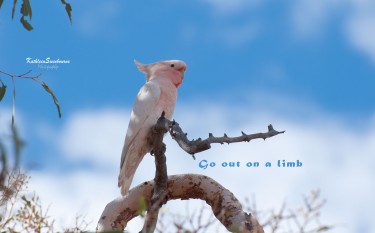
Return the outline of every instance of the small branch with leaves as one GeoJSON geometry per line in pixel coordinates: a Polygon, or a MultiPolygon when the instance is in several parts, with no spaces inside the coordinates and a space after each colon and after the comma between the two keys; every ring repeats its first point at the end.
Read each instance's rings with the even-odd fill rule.
{"type": "MultiPolygon", "coordinates": [[[[22,0],[21,8],[20,10],[21,16],[20,21],[24,28],[29,31],[33,30],[33,27],[27,19],[28,17],[31,22],[32,18],[32,9],[31,5],[30,0],[22,0]]],[[[69,18],[71,25],[72,23],[72,9],[71,5],[64,0],[60,0],[63,5],[65,6],[65,10],[69,18]]],[[[16,0],[13,1],[12,10],[12,19],[14,19],[16,9],[18,1],[16,0]]],[[[2,6],[4,0],[0,0],[0,10],[2,6]]]]}
{"type": "MultiPolygon", "coordinates": [[[[61,118],[61,111],[59,102],[57,98],[54,93],[48,85],[42,80],[39,78],[42,76],[42,72],[34,76],[30,76],[31,70],[23,74],[18,75],[12,74],[11,73],[0,70],[0,74],[6,75],[7,76],[11,78],[13,87],[13,101],[12,122],[12,126],[14,126],[15,114],[16,93],[15,79],[28,79],[36,82],[42,86],[46,92],[48,92],[52,98],[56,107],[58,112],[59,118],[61,118]]],[[[0,75],[0,102],[1,102],[6,93],[7,89],[7,87],[3,81],[2,80],[0,75]]]]}

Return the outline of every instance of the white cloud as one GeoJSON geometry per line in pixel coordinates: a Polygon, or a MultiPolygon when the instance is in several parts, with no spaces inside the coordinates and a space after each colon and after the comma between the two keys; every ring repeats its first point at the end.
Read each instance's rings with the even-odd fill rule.
{"type": "Polygon", "coordinates": [[[102,166],[111,166],[119,160],[118,156],[121,152],[129,119],[130,112],[113,109],[102,109],[101,111],[89,110],[84,110],[74,114],[69,118],[56,141],[59,142],[59,146],[62,153],[65,156],[70,160],[88,160],[102,166]]]}
{"type": "Polygon", "coordinates": [[[8,131],[10,130],[11,120],[12,113],[11,109],[5,108],[0,108],[1,113],[0,118],[0,124],[1,134],[5,134],[4,135],[11,133],[8,131]],[[6,131],[4,130],[5,128],[6,130],[6,131]]]}
{"type": "Polygon", "coordinates": [[[366,0],[356,1],[353,0],[351,6],[353,11],[346,23],[346,32],[349,39],[353,46],[366,55],[374,62],[375,62],[375,8],[375,2],[370,0],[366,0]]]}
{"type": "Polygon", "coordinates": [[[329,24],[333,22],[333,19],[339,19],[340,24],[338,26],[343,26],[344,35],[346,35],[350,45],[370,58],[375,63],[375,2],[371,0],[307,0],[305,1],[294,1],[291,13],[291,19],[293,34],[298,38],[309,39],[318,37],[325,33],[329,24]]]}
{"type": "MultiPolygon", "coordinates": [[[[306,0],[302,1],[296,0],[288,2],[289,11],[290,31],[293,39],[309,40],[324,37],[331,29],[336,28],[343,30],[343,34],[349,42],[349,46],[353,47],[368,57],[375,63],[375,25],[375,1],[371,0],[306,0]]],[[[245,25],[225,25],[225,21],[220,23],[220,26],[216,28],[212,25],[204,31],[199,31],[197,27],[190,25],[183,27],[182,36],[188,40],[192,40],[207,35],[203,40],[219,42],[231,48],[240,47],[252,40],[263,30],[268,30],[260,26],[263,20],[254,16],[251,21],[245,25]]],[[[267,7],[271,7],[272,2],[255,0],[254,1],[238,0],[231,1],[221,0],[206,0],[205,3],[212,7],[219,19],[226,19],[225,16],[237,17],[241,12],[251,15],[251,10],[267,3],[267,7]]]]}
{"type": "Polygon", "coordinates": [[[29,186],[29,190],[36,190],[37,195],[41,197],[42,205],[45,208],[50,205],[49,210],[49,215],[56,220],[55,224],[60,230],[64,227],[71,227],[74,225],[76,216],[83,216],[89,221],[93,221],[90,226],[90,229],[95,229],[95,225],[98,220],[107,201],[115,198],[116,188],[115,182],[108,182],[114,180],[115,176],[112,174],[96,172],[78,172],[63,174],[58,174],[38,172],[31,172],[31,178],[29,186]]]}
{"type": "MultiPolygon", "coordinates": [[[[13,168],[14,164],[13,148],[12,139],[12,108],[8,108],[5,104],[5,106],[1,106],[2,103],[0,103],[0,140],[4,146],[8,156],[7,160],[9,168],[13,168]]],[[[16,111],[15,119],[15,123],[16,129],[18,133],[21,138],[19,139],[23,140],[25,138],[23,138],[25,134],[24,130],[25,128],[23,124],[24,120],[23,116],[21,111],[16,111]]],[[[8,95],[8,99],[10,97],[11,99],[11,95],[9,91],[9,87],[8,86],[7,92],[4,98],[8,95]]]]}
{"type": "Polygon", "coordinates": [[[183,24],[180,31],[181,39],[188,43],[194,42],[196,43],[200,43],[204,42],[210,45],[215,44],[219,44],[220,46],[224,46],[230,49],[234,49],[241,48],[245,45],[251,43],[261,32],[261,28],[259,20],[257,17],[251,17],[251,11],[264,3],[258,0],[235,0],[231,1],[221,0],[206,0],[204,1],[199,1],[200,4],[206,4],[210,6],[209,10],[212,10],[214,13],[208,24],[202,27],[202,21],[191,21],[183,24]]]}
{"type": "MultiPolygon", "coordinates": [[[[355,129],[343,119],[313,109],[311,119],[297,119],[277,111],[268,111],[250,104],[243,108],[206,103],[202,105],[180,104],[176,111],[175,117],[190,137],[206,137],[209,131],[217,135],[225,132],[230,136],[238,135],[240,131],[253,132],[265,131],[268,123],[272,123],[277,130],[287,130],[285,134],[269,139],[229,145],[213,145],[211,150],[197,154],[195,161],[178,147],[168,136],[166,137],[168,170],[169,174],[198,173],[210,176],[232,191],[241,201],[255,192],[259,208],[264,209],[280,206],[285,197],[292,206],[300,202],[300,194],[321,187],[322,195],[329,201],[323,212],[323,222],[345,226],[332,231],[344,233],[355,232],[365,223],[370,229],[375,230],[375,224],[370,221],[373,215],[374,203],[371,201],[375,188],[372,184],[375,176],[372,165],[375,164],[375,144],[375,120],[369,120],[366,128],[355,129]],[[224,168],[219,165],[225,161],[238,161],[243,165],[248,161],[271,162],[275,165],[271,168],[247,168],[243,166],[238,168],[224,168]],[[275,163],[278,159],[292,161],[299,160],[303,162],[303,168],[276,168],[275,163]],[[217,163],[216,167],[204,170],[198,167],[199,162],[204,159],[217,163]],[[235,117],[235,125],[232,116],[241,113],[242,118],[235,117]]],[[[119,194],[117,186],[118,163],[129,114],[113,109],[95,110],[76,112],[61,131],[56,132],[66,148],[62,148],[68,159],[81,158],[89,159],[94,163],[113,166],[113,170],[102,172],[97,170],[77,172],[68,174],[54,174],[41,172],[32,174],[31,187],[35,189],[45,203],[52,203],[51,212],[64,226],[67,222],[66,216],[72,216],[72,213],[88,213],[93,222],[90,228],[95,229],[96,222],[106,204],[119,194]]],[[[153,156],[146,156],[136,174],[133,185],[152,178],[154,174],[153,156]]],[[[138,223],[133,223],[131,230],[135,232],[139,227],[138,223]]],[[[175,211],[182,207],[176,204],[169,208],[175,211]]],[[[295,103],[295,111],[297,115],[301,106],[295,103]]]]}
{"type": "Polygon", "coordinates": [[[323,31],[324,33],[325,28],[330,21],[332,19],[345,3],[345,1],[339,0],[307,0],[303,1],[292,1],[291,16],[292,29],[294,30],[294,35],[305,39],[318,37],[323,31]]]}

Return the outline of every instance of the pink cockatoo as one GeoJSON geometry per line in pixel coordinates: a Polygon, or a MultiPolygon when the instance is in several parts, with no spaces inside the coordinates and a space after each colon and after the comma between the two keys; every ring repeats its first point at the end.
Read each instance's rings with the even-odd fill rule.
{"type": "Polygon", "coordinates": [[[118,179],[118,186],[121,187],[121,193],[124,197],[129,189],[136,170],[144,156],[152,149],[147,141],[147,137],[151,129],[156,123],[164,110],[166,119],[171,119],[174,111],[177,95],[177,90],[182,82],[186,68],[186,64],[182,61],[178,60],[171,60],[158,62],[150,64],[142,64],[135,60],[136,65],[140,71],[146,74],[146,82],[139,92],[135,101],[131,115],[122,152],[120,169],[120,173],[118,179]]]}

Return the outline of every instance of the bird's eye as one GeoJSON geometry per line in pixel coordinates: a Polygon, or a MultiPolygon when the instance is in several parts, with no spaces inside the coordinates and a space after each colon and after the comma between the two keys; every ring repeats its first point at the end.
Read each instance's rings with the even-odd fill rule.
{"type": "Polygon", "coordinates": [[[169,66],[173,67],[176,65],[172,64],[169,66]]]}

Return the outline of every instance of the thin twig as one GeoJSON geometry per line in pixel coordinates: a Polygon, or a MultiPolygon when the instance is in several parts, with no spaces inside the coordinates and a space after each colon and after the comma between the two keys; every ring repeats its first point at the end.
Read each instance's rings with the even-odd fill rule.
{"type": "MultiPolygon", "coordinates": [[[[59,118],[61,118],[61,111],[59,102],[55,95],[51,89],[45,82],[38,78],[44,73],[40,73],[34,76],[27,76],[30,72],[31,74],[31,70],[19,75],[11,74],[11,73],[0,70],[0,73],[4,74],[8,76],[12,79],[13,89],[13,103],[12,122],[12,126],[14,126],[15,110],[16,90],[15,84],[15,80],[16,78],[20,78],[32,80],[37,83],[41,85],[44,89],[45,91],[49,93],[53,100],[58,112],[59,118]]],[[[0,80],[1,82],[1,78],[0,80]]]]}
{"type": "Polygon", "coordinates": [[[0,73],[2,73],[12,78],[18,78],[31,79],[35,81],[37,81],[34,79],[38,79],[41,75],[42,77],[43,73],[40,73],[34,76],[25,76],[28,74],[32,72],[32,70],[30,70],[23,74],[19,75],[11,74],[11,73],[0,70],[0,73]]]}

